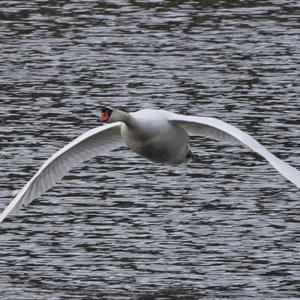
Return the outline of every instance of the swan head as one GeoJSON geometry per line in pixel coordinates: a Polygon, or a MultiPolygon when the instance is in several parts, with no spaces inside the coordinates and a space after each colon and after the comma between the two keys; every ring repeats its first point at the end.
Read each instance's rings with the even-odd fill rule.
{"type": "Polygon", "coordinates": [[[112,123],[115,122],[123,122],[128,123],[130,120],[130,115],[126,112],[122,110],[116,109],[109,107],[103,107],[100,112],[100,114],[98,120],[100,122],[112,123]]]}
{"type": "Polygon", "coordinates": [[[113,111],[113,109],[109,107],[103,107],[100,112],[99,118],[98,121],[101,122],[109,122],[111,118],[113,111]]]}

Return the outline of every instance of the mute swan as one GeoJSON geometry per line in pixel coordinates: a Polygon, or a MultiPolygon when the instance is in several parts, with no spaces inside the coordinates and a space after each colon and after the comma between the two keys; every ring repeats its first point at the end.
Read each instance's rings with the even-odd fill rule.
{"type": "Polygon", "coordinates": [[[153,162],[169,164],[180,164],[189,161],[193,156],[189,146],[189,135],[203,135],[214,139],[226,141],[233,143],[239,142],[244,144],[263,157],[280,173],[300,189],[300,172],[293,167],[276,157],[257,141],[246,133],[234,127],[223,121],[214,118],[206,117],[186,116],[162,110],[146,109],[131,113],[108,107],[101,109],[99,121],[107,123],[111,123],[89,130],[65,146],[46,161],[28,183],[22,188],[0,216],[0,223],[13,212],[38,197],[66,175],[71,168],[80,163],[107,151],[117,147],[124,141],[131,150],[153,162]]]}

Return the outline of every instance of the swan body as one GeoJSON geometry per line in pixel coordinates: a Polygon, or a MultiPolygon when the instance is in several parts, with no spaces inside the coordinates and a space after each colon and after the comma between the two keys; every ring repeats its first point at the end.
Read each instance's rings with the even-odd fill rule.
{"type": "Polygon", "coordinates": [[[132,122],[123,123],[121,127],[121,135],[127,145],[131,150],[153,162],[168,164],[178,164],[186,162],[188,159],[188,154],[190,153],[189,144],[189,136],[186,130],[169,122],[165,115],[164,111],[144,110],[132,113],[132,122]]]}
{"type": "Polygon", "coordinates": [[[28,204],[50,188],[67,174],[74,166],[95,156],[108,154],[110,150],[117,148],[125,143],[131,150],[151,161],[163,164],[180,164],[189,161],[193,156],[189,144],[189,135],[203,135],[214,139],[236,144],[240,143],[244,144],[267,160],[275,169],[300,189],[300,172],[296,169],[275,156],[257,141],[248,134],[229,124],[216,118],[189,116],[181,115],[162,110],[146,109],[131,113],[107,107],[102,109],[99,118],[101,122],[111,123],[89,130],[59,150],[46,161],[28,183],[23,187],[0,215],[0,223],[8,216],[22,206],[28,204]]]}

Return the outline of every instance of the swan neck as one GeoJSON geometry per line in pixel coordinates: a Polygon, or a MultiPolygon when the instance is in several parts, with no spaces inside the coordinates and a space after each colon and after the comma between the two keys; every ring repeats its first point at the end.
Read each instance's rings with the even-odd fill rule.
{"type": "Polygon", "coordinates": [[[129,113],[126,112],[121,110],[115,110],[113,114],[114,114],[114,119],[117,121],[123,122],[127,125],[130,125],[132,123],[132,119],[129,113]]]}

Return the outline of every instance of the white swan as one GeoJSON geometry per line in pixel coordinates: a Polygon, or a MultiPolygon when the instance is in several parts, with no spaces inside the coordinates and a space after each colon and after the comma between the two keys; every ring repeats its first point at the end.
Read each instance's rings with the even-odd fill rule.
{"type": "Polygon", "coordinates": [[[293,167],[276,157],[257,141],[246,133],[218,119],[206,117],[185,116],[161,110],[146,109],[131,113],[107,107],[102,109],[99,117],[99,121],[111,123],[88,131],[74,140],[57,152],[45,162],[33,177],[19,192],[3,212],[0,217],[0,223],[16,209],[29,203],[51,187],[68,173],[73,166],[119,146],[124,141],[130,149],[151,161],[168,164],[179,164],[189,161],[193,156],[189,146],[189,135],[202,135],[219,140],[243,143],[266,159],[274,168],[300,189],[300,172],[293,167]]]}

